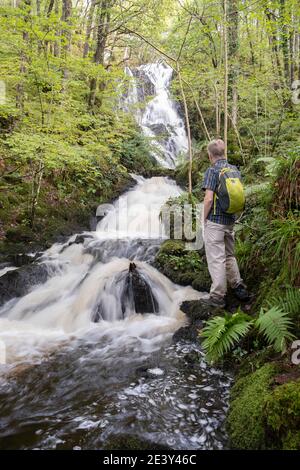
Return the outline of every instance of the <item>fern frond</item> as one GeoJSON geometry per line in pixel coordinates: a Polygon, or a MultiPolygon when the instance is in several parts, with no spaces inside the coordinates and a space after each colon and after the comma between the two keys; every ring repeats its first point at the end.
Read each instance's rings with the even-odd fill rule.
{"type": "Polygon", "coordinates": [[[217,316],[207,321],[204,329],[200,332],[200,336],[205,339],[202,344],[209,362],[214,362],[222,357],[233,348],[233,347],[241,338],[247,334],[253,322],[249,318],[246,314],[238,312],[232,315],[227,314],[223,317],[217,316]]]}
{"type": "Polygon", "coordinates": [[[284,297],[274,297],[269,300],[268,304],[270,308],[274,306],[278,306],[279,308],[293,317],[300,314],[300,289],[294,288],[290,288],[286,290],[284,297]]]}
{"type": "Polygon", "coordinates": [[[289,315],[277,306],[274,306],[267,311],[261,308],[260,314],[255,323],[259,330],[264,336],[269,344],[273,345],[275,351],[280,352],[284,352],[286,349],[286,344],[288,340],[292,340],[294,337],[289,330],[293,324],[291,320],[287,316],[289,315]]]}

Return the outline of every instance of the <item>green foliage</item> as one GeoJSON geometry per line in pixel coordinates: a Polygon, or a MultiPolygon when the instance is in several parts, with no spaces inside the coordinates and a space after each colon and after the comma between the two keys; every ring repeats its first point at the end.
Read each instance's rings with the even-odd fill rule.
{"type": "Polygon", "coordinates": [[[159,252],[156,258],[156,262],[166,269],[174,271],[178,271],[179,274],[183,274],[188,273],[199,270],[203,267],[203,262],[196,251],[186,251],[183,253],[178,254],[172,255],[174,254],[167,254],[163,252],[159,252]]]}
{"type": "Polygon", "coordinates": [[[181,240],[166,240],[161,246],[156,256],[155,263],[157,268],[174,282],[183,285],[191,285],[196,289],[201,291],[209,289],[210,284],[210,278],[205,260],[202,253],[192,250],[186,250],[185,243],[181,240]]]}
{"type": "Polygon", "coordinates": [[[151,146],[149,145],[149,141],[138,132],[132,137],[123,142],[119,151],[120,159],[120,163],[129,170],[141,173],[151,169],[156,163],[151,154],[151,146]]]}
{"type": "Polygon", "coordinates": [[[287,342],[293,339],[294,335],[289,331],[293,326],[292,321],[288,318],[288,314],[275,305],[268,310],[261,309],[259,317],[255,320],[240,311],[232,315],[226,313],[225,316],[217,316],[207,321],[204,328],[200,333],[200,337],[205,338],[202,344],[205,351],[208,361],[214,362],[221,359],[238,344],[243,337],[255,326],[258,330],[265,338],[268,344],[272,346],[276,352],[285,352],[287,347],[287,342]]]}
{"type": "Polygon", "coordinates": [[[261,157],[257,159],[257,162],[261,162],[265,163],[265,170],[266,176],[273,177],[273,178],[277,176],[278,172],[282,165],[285,160],[283,156],[274,157],[272,156],[268,156],[270,157],[264,156],[266,157],[261,157]]]}
{"type": "Polygon", "coordinates": [[[227,424],[231,445],[234,449],[253,450],[260,450],[266,448],[266,438],[265,419],[264,412],[267,400],[271,391],[271,385],[277,368],[272,364],[266,364],[253,373],[241,378],[237,380],[231,390],[231,399],[229,411],[227,419],[227,424]]]}
{"type": "MultiPolygon", "coordinates": [[[[203,175],[204,171],[208,168],[209,162],[206,150],[203,149],[201,144],[199,149],[194,150],[192,166],[192,182],[193,188],[197,196],[203,193],[202,189],[200,187],[203,179],[203,175]]],[[[188,187],[188,174],[189,164],[186,160],[178,164],[175,171],[175,179],[178,184],[183,187],[188,187]]]]}
{"type": "Polygon", "coordinates": [[[200,333],[201,338],[205,338],[202,345],[206,353],[207,360],[211,362],[219,360],[235,346],[238,341],[248,333],[253,322],[247,315],[241,312],[237,312],[233,315],[225,313],[225,316],[217,316],[207,321],[205,326],[200,333]]]}
{"type": "Polygon", "coordinates": [[[288,313],[283,311],[279,307],[273,306],[267,312],[261,309],[260,314],[255,323],[259,330],[261,334],[263,334],[269,344],[271,344],[277,352],[285,352],[287,345],[287,341],[292,340],[294,337],[289,330],[292,326],[292,321],[287,317],[288,313]]]}
{"type": "Polygon", "coordinates": [[[283,219],[273,219],[267,232],[264,239],[266,246],[266,251],[268,255],[278,259],[284,260],[282,272],[287,276],[287,279],[294,283],[297,279],[299,275],[300,257],[300,220],[299,213],[289,213],[287,217],[283,219]]]}
{"type": "Polygon", "coordinates": [[[273,388],[273,379],[279,370],[277,366],[270,363],[261,367],[254,372],[238,379],[231,390],[231,399],[227,422],[232,447],[236,449],[250,450],[273,449],[300,450],[300,380],[289,382],[273,388]]]}
{"type": "Polygon", "coordinates": [[[288,288],[283,295],[279,296],[271,297],[268,300],[269,307],[276,306],[283,311],[288,313],[291,317],[295,318],[296,316],[300,316],[300,289],[296,288],[288,288]]]}
{"type": "Polygon", "coordinates": [[[287,150],[283,153],[276,156],[262,157],[258,158],[257,161],[266,163],[265,168],[266,175],[272,177],[270,178],[276,179],[282,175],[288,170],[289,179],[293,179],[296,177],[295,166],[299,159],[300,147],[296,145],[292,148],[287,150]]]}
{"type": "Polygon", "coordinates": [[[267,401],[264,414],[265,414],[267,425],[276,436],[277,444],[281,448],[288,450],[300,450],[300,380],[281,385],[274,390],[267,401]]]}
{"type": "Polygon", "coordinates": [[[185,245],[183,241],[181,240],[165,240],[161,246],[159,251],[160,255],[164,254],[169,255],[183,255],[185,251],[185,245]]]}
{"type": "Polygon", "coordinates": [[[240,238],[237,238],[235,246],[235,253],[237,260],[238,258],[238,263],[241,270],[246,270],[251,259],[251,257],[253,246],[249,240],[242,241],[240,238]]]}
{"type": "Polygon", "coordinates": [[[169,233],[170,239],[181,239],[185,241],[193,241],[196,235],[196,231],[200,229],[201,211],[201,207],[198,199],[192,194],[184,193],[179,196],[171,198],[167,201],[161,209],[160,216],[165,228],[166,233],[169,233]]]}

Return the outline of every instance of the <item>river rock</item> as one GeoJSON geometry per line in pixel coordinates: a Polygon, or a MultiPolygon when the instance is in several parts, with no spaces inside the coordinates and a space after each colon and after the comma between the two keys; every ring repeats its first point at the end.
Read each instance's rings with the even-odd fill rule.
{"type": "Polygon", "coordinates": [[[186,315],[188,319],[189,324],[186,326],[181,328],[174,333],[173,338],[173,342],[184,341],[189,341],[194,342],[198,340],[199,336],[199,331],[203,328],[205,321],[209,319],[212,316],[220,312],[220,308],[216,308],[205,305],[199,300],[194,300],[192,301],[186,301],[181,304],[180,308],[186,315]]]}
{"type": "Polygon", "coordinates": [[[46,282],[48,275],[47,267],[43,264],[29,264],[31,265],[24,266],[18,269],[8,272],[4,275],[0,277],[0,306],[6,302],[11,299],[20,297],[28,293],[31,287],[46,282]]]}
{"type": "Polygon", "coordinates": [[[153,294],[151,289],[149,285],[142,275],[138,271],[134,263],[130,263],[129,271],[126,277],[124,289],[121,298],[122,308],[123,314],[128,306],[134,309],[136,313],[157,313],[159,309],[157,300],[153,294]]]}
{"type": "MultiPolygon", "coordinates": [[[[152,292],[150,285],[138,270],[134,262],[130,262],[128,272],[121,272],[116,280],[116,283],[123,283],[123,289],[119,300],[123,318],[125,315],[126,311],[135,312],[139,314],[152,313],[158,313],[159,307],[157,300],[152,292]]],[[[102,319],[107,320],[107,306],[100,301],[92,315],[92,322],[98,322],[102,319]]]]}

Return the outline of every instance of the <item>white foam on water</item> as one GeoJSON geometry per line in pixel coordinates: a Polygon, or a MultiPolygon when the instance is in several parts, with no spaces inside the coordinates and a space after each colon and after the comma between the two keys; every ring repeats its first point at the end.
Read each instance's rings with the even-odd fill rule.
{"type": "Polygon", "coordinates": [[[169,197],[180,194],[180,190],[175,183],[165,178],[155,177],[149,179],[137,178],[137,186],[123,196],[115,203],[114,210],[109,212],[98,225],[96,232],[88,233],[84,243],[74,243],[76,234],[63,244],[55,244],[42,254],[41,261],[54,268],[49,270],[50,277],[46,282],[33,288],[24,296],[6,303],[0,310],[0,340],[5,343],[7,363],[36,360],[42,354],[55,350],[59,345],[80,338],[94,338],[95,344],[101,342],[104,336],[109,339],[109,348],[116,349],[131,344],[142,351],[149,352],[154,350],[175,332],[185,321],[185,317],[178,308],[183,300],[200,298],[203,294],[194,290],[190,287],[182,287],[174,284],[153,267],[142,261],[134,260],[137,270],[149,286],[158,304],[158,314],[151,313],[142,315],[127,306],[125,312],[120,303],[130,262],[127,258],[113,256],[115,238],[122,238],[125,231],[129,240],[137,238],[150,239],[164,236],[159,217],[160,208],[169,197]],[[112,242],[112,255],[107,262],[95,262],[93,255],[88,252],[88,248],[99,239],[106,239],[106,244],[112,242]],[[93,323],[93,317],[101,304],[100,323],[93,323]],[[120,221],[119,225],[113,225],[113,217],[120,221]]]}

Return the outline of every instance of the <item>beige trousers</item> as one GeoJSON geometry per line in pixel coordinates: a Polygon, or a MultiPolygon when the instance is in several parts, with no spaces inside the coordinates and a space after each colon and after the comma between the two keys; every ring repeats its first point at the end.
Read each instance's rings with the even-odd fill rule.
{"type": "Polygon", "coordinates": [[[227,291],[227,280],[232,289],[242,282],[238,266],[234,253],[234,236],[233,225],[221,225],[207,220],[205,225],[204,232],[205,249],[209,272],[212,280],[210,296],[223,299],[227,291]]]}

